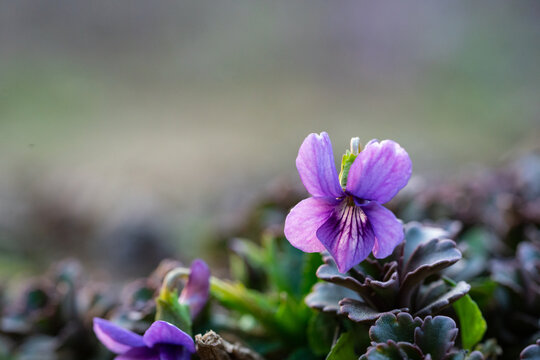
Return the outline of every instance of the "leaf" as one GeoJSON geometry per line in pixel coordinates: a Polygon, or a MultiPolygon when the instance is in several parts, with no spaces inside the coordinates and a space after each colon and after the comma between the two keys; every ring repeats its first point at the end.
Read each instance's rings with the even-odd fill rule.
{"type": "Polygon", "coordinates": [[[249,279],[249,271],[247,266],[243,258],[236,254],[231,253],[229,257],[229,265],[230,271],[232,278],[240,282],[244,283],[248,283],[249,279]]]}
{"type": "Polygon", "coordinates": [[[308,342],[311,349],[315,355],[321,356],[326,354],[330,351],[336,329],[340,325],[334,315],[321,312],[316,312],[311,318],[308,325],[307,332],[308,342]]]}
{"type": "Polygon", "coordinates": [[[473,279],[485,271],[488,263],[490,247],[493,247],[493,243],[497,241],[494,235],[486,229],[477,226],[470,229],[463,234],[460,239],[459,246],[463,254],[463,259],[453,266],[445,271],[446,275],[455,280],[461,280],[468,281],[473,279]]]}
{"type": "Polygon", "coordinates": [[[473,351],[473,352],[469,354],[466,358],[466,360],[484,360],[485,358],[483,354],[481,352],[477,351],[473,351]]]}
{"type": "Polygon", "coordinates": [[[513,261],[503,260],[493,260],[491,264],[491,272],[493,280],[503,286],[507,287],[513,291],[517,294],[522,294],[524,291],[523,285],[520,279],[519,273],[518,269],[516,265],[513,261]]]}
{"type": "Polygon", "coordinates": [[[180,304],[178,300],[178,294],[176,290],[171,292],[168,291],[162,292],[158,298],[156,298],[156,313],[155,320],[162,320],[170,323],[187,333],[191,334],[192,330],[191,328],[192,324],[189,306],[184,304],[180,304]]]}
{"type": "Polygon", "coordinates": [[[369,334],[372,341],[379,343],[384,343],[390,340],[397,342],[405,342],[414,343],[414,334],[415,328],[419,327],[422,323],[420,318],[413,319],[411,315],[403,312],[396,315],[391,313],[383,314],[369,330],[369,334]]]}
{"type": "Polygon", "coordinates": [[[540,358],[540,341],[539,339],[536,343],[528,346],[521,352],[520,357],[521,360],[536,360],[540,358]]]}
{"type": "Polygon", "coordinates": [[[446,360],[484,360],[487,358],[479,351],[475,351],[469,354],[466,350],[460,350],[449,355],[446,360]]]}
{"type": "Polygon", "coordinates": [[[322,259],[319,253],[304,253],[303,256],[302,277],[301,286],[301,295],[305,295],[309,293],[318,280],[316,273],[317,269],[322,265],[322,259]]]}
{"type": "Polygon", "coordinates": [[[232,240],[230,245],[230,249],[235,253],[246,260],[251,266],[256,267],[262,267],[264,264],[264,253],[262,248],[258,245],[252,241],[245,239],[240,238],[236,238],[232,240]]]}
{"type": "Polygon", "coordinates": [[[418,316],[421,317],[432,314],[435,314],[450,304],[466,295],[470,288],[470,285],[462,281],[461,281],[454,287],[449,291],[437,296],[436,298],[430,298],[429,303],[425,305],[414,313],[414,316],[418,316]]]}
{"type": "Polygon", "coordinates": [[[353,334],[349,332],[346,332],[341,334],[337,341],[332,348],[330,352],[326,358],[326,360],[354,360],[359,359],[354,350],[355,343],[353,334]]]}
{"type": "Polygon", "coordinates": [[[339,272],[333,259],[329,256],[324,259],[326,263],[318,268],[317,273],[317,277],[325,281],[342,286],[355,291],[367,302],[379,309],[385,309],[392,308],[394,304],[394,300],[399,290],[399,283],[398,274],[394,271],[397,267],[397,262],[390,262],[382,266],[372,259],[365,260],[345,274],[339,272]]]}
{"type": "Polygon", "coordinates": [[[369,348],[365,355],[361,356],[359,360],[396,360],[400,359],[415,360],[421,360],[426,359],[423,355],[420,349],[416,346],[412,344],[408,343],[397,343],[391,340],[386,343],[381,343],[376,345],[369,348]]]}
{"type": "Polygon", "coordinates": [[[281,330],[275,320],[275,314],[279,305],[278,302],[272,299],[268,296],[253,290],[248,289],[240,283],[234,283],[222,280],[212,277],[211,280],[210,293],[220,304],[229,309],[237,311],[242,314],[250,314],[266,327],[276,332],[281,330]]]}
{"type": "Polygon", "coordinates": [[[387,281],[382,281],[372,280],[368,278],[366,280],[366,287],[368,294],[369,295],[362,298],[373,305],[378,309],[391,309],[395,307],[396,299],[399,293],[400,288],[399,283],[398,274],[397,272],[393,272],[387,281]]]}
{"type": "Polygon", "coordinates": [[[465,295],[465,296],[453,303],[453,307],[459,319],[461,334],[462,347],[469,350],[481,340],[487,328],[487,325],[478,306],[469,295],[465,295]]]}
{"type": "Polygon", "coordinates": [[[312,292],[305,298],[305,302],[309,307],[321,310],[325,312],[339,312],[339,302],[345,298],[360,299],[356,292],[341,286],[335,285],[331,283],[317,283],[313,288],[312,292]]]}
{"type": "Polygon", "coordinates": [[[295,273],[304,266],[305,254],[301,251],[293,247],[283,238],[277,238],[269,234],[263,235],[263,246],[265,254],[264,268],[267,274],[269,283],[272,289],[279,293],[285,292],[299,300],[304,297],[302,282],[303,276],[290,276],[295,273]]]}
{"type": "Polygon", "coordinates": [[[405,243],[403,257],[403,261],[407,262],[415,249],[420,245],[434,239],[439,239],[448,238],[452,235],[449,231],[442,228],[441,227],[424,225],[418,222],[410,222],[405,225],[405,243]]]}
{"type": "Polygon", "coordinates": [[[275,321],[281,330],[281,335],[287,337],[287,340],[302,337],[305,333],[305,329],[313,312],[304,302],[299,302],[285,292],[282,292],[280,298],[280,302],[275,315],[275,321]]]}
{"type": "MultiPolygon", "coordinates": [[[[459,319],[461,332],[462,345],[465,349],[469,350],[481,340],[487,328],[486,322],[477,304],[469,295],[465,295],[465,296],[453,303],[453,307],[459,319]]],[[[445,278],[444,281],[448,284],[454,287],[458,285],[451,279],[445,278]]]]}
{"type": "MultiPolygon", "coordinates": [[[[347,315],[349,319],[355,322],[366,322],[370,323],[375,321],[383,315],[389,312],[380,312],[374,309],[361,301],[349,298],[345,298],[339,302],[340,308],[338,313],[347,315]]],[[[393,313],[397,313],[401,311],[405,311],[408,309],[395,309],[390,311],[393,313]]]]}
{"type": "Polygon", "coordinates": [[[288,360],[317,360],[320,358],[316,356],[308,349],[306,348],[301,348],[296,350],[285,359],[288,360]]]}
{"type": "Polygon", "coordinates": [[[471,288],[469,294],[471,297],[478,305],[482,309],[488,308],[489,304],[493,302],[494,292],[497,287],[497,283],[488,277],[482,278],[477,278],[470,282],[471,288]]]}
{"type": "Polygon", "coordinates": [[[415,330],[415,343],[421,348],[424,355],[430,354],[433,360],[443,360],[453,345],[458,332],[455,322],[451,318],[443,316],[437,316],[433,318],[427,315],[421,327],[415,330]]]}
{"type": "Polygon", "coordinates": [[[455,263],[461,259],[461,254],[452,240],[444,240],[434,239],[424,243],[420,244],[412,253],[409,259],[405,263],[403,267],[403,276],[401,296],[407,298],[417,284],[422,281],[430,275],[434,274],[455,263]]]}
{"type": "MultiPolygon", "coordinates": [[[[298,277],[290,276],[290,270],[292,258],[291,253],[283,254],[278,253],[278,248],[277,239],[273,236],[268,234],[262,237],[263,247],[265,251],[265,268],[267,272],[269,283],[273,290],[277,291],[278,293],[283,291],[292,295],[297,293],[299,287],[297,283],[294,283],[298,277]]],[[[291,252],[297,249],[290,247],[291,252]]],[[[296,257],[300,257],[300,253],[298,253],[296,257]]]]}
{"type": "Polygon", "coordinates": [[[339,272],[335,263],[332,259],[325,258],[325,264],[321,265],[318,269],[316,274],[319,279],[336,284],[346,287],[357,292],[361,293],[365,291],[364,286],[360,281],[354,278],[347,273],[345,274],[339,272]]]}

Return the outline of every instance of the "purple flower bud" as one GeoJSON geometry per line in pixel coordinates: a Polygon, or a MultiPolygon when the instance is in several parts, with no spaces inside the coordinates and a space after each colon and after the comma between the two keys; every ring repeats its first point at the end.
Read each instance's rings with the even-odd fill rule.
{"type": "Polygon", "coordinates": [[[187,334],[170,323],[163,321],[155,321],[146,331],[142,336],[120,327],[107,320],[99,318],[94,318],[94,331],[99,340],[112,352],[119,355],[114,359],[120,360],[139,359],[143,360],[168,359],[188,360],[196,350],[193,339],[187,334]]]}
{"type": "Polygon", "coordinates": [[[188,305],[190,309],[191,319],[195,318],[204,307],[209,297],[210,277],[210,270],[206,263],[203,260],[197,259],[192,262],[190,269],[190,274],[186,285],[182,291],[179,298],[179,303],[188,305]]]}

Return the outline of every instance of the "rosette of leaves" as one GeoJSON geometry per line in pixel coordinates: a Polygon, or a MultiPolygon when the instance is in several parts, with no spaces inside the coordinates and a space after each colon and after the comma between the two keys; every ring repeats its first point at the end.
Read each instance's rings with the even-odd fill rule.
{"type": "Polygon", "coordinates": [[[326,281],[316,285],[306,301],[309,306],[327,312],[333,312],[346,315],[351,321],[371,323],[386,312],[408,311],[414,316],[424,316],[436,314],[452,303],[466,295],[470,287],[466,282],[459,282],[454,285],[440,278],[440,272],[458,261],[462,257],[453,240],[447,239],[451,234],[449,229],[412,222],[405,226],[405,240],[388,258],[380,260],[368,258],[345,274],[340,273],[331,257],[324,255],[324,264],[317,271],[318,278],[326,281]]]}
{"type": "Polygon", "coordinates": [[[528,343],[536,341],[540,336],[540,241],[524,241],[518,245],[515,259],[497,260],[492,261],[492,277],[500,286],[496,289],[495,298],[497,302],[496,313],[490,318],[493,323],[492,328],[502,344],[508,349],[504,354],[506,358],[516,358],[519,350],[528,343]]]}
{"type": "Polygon", "coordinates": [[[448,360],[484,360],[483,354],[477,351],[470,353],[466,351],[456,349],[454,345],[458,332],[455,322],[451,318],[444,316],[428,316],[423,319],[418,317],[414,318],[409,314],[404,312],[396,314],[388,313],[382,315],[369,330],[371,344],[360,358],[360,360],[448,360]]]}
{"type": "Polygon", "coordinates": [[[78,262],[69,260],[61,262],[53,266],[47,274],[26,284],[16,300],[7,304],[2,315],[0,332],[7,338],[11,340],[10,352],[13,356],[20,357],[26,356],[43,359],[65,359],[76,358],[85,359],[95,355],[98,347],[91,329],[91,321],[94,316],[103,316],[113,305],[112,299],[107,295],[101,285],[84,280],[82,268],[78,262]]]}

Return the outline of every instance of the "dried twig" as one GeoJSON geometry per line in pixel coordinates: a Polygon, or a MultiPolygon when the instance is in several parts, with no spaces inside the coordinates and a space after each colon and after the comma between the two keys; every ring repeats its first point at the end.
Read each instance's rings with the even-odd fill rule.
{"type": "Polygon", "coordinates": [[[197,348],[197,353],[201,360],[265,360],[262,356],[247,348],[239,344],[232,344],[223,339],[222,337],[213,331],[210,331],[203,335],[199,334],[195,336],[195,340],[197,348]]]}

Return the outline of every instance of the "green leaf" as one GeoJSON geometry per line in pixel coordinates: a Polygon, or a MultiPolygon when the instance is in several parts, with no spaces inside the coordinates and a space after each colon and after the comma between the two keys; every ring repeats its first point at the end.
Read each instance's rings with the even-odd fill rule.
{"type": "Polygon", "coordinates": [[[270,297],[253,290],[248,289],[241,283],[225,281],[212,277],[211,280],[210,292],[212,296],[226,308],[237,311],[242,314],[250,314],[265,325],[270,326],[274,325],[274,316],[278,306],[277,301],[270,300],[270,297]]]}
{"type": "MultiPolygon", "coordinates": [[[[453,303],[453,307],[457,315],[460,322],[461,338],[463,348],[470,350],[475,345],[483,338],[483,336],[487,329],[487,324],[482,314],[480,309],[474,300],[468,294],[453,303]]],[[[456,283],[452,280],[448,278],[444,278],[445,282],[456,287],[456,283]]]]}
{"type": "Polygon", "coordinates": [[[301,295],[305,296],[310,292],[312,288],[318,280],[318,278],[316,273],[319,266],[323,264],[321,255],[317,253],[304,253],[303,256],[302,277],[301,286],[301,295]]]}
{"type": "Polygon", "coordinates": [[[486,309],[493,300],[494,296],[493,294],[497,287],[497,283],[489,278],[476,278],[470,282],[471,288],[469,294],[473,300],[477,303],[480,309],[486,309]]]}
{"type": "Polygon", "coordinates": [[[287,360],[316,360],[320,358],[316,356],[309,350],[310,349],[305,348],[301,348],[296,350],[291,354],[287,357],[287,360]]]}
{"type": "Polygon", "coordinates": [[[470,350],[476,344],[482,339],[487,328],[487,325],[477,304],[469,295],[467,295],[452,304],[460,322],[461,338],[463,348],[470,350]]]}
{"type": "Polygon", "coordinates": [[[176,290],[171,292],[167,291],[163,291],[157,299],[156,297],[156,315],[155,320],[161,320],[169,322],[185,332],[191,335],[192,325],[189,306],[178,303],[178,294],[176,290]]]}
{"type": "Polygon", "coordinates": [[[333,339],[336,329],[339,324],[335,315],[319,312],[313,315],[309,322],[307,330],[308,342],[310,347],[314,354],[321,356],[329,353],[332,346],[333,339]]]}
{"type": "Polygon", "coordinates": [[[335,344],[326,358],[326,360],[354,360],[358,359],[358,354],[357,356],[354,350],[355,343],[353,334],[349,332],[341,334],[341,335],[335,344]]]}
{"type": "Polygon", "coordinates": [[[283,335],[289,340],[298,339],[305,336],[307,325],[313,311],[302,301],[298,302],[288,294],[286,292],[282,292],[280,298],[280,303],[275,315],[275,322],[280,329],[281,335],[283,335]]]}
{"type": "Polygon", "coordinates": [[[229,258],[230,271],[232,278],[243,283],[247,283],[248,279],[248,270],[246,265],[244,261],[241,257],[236,254],[232,253],[229,258]]]}
{"type": "Polygon", "coordinates": [[[290,340],[298,337],[300,333],[304,333],[311,310],[302,302],[297,302],[286,293],[282,292],[280,298],[249,289],[240,283],[234,283],[217,279],[212,277],[210,290],[211,294],[220,304],[229,309],[236,311],[241,314],[246,314],[251,316],[255,319],[269,332],[284,339],[290,340]]]}
{"type": "Polygon", "coordinates": [[[245,239],[237,238],[232,241],[231,246],[231,250],[236,254],[241,257],[253,267],[263,267],[265,262],[264,253],[263,249],[258,245],[252,241],[245,239]]]}
{"type": "Polygon", "coordinates": [[[298,295],[299,289],[299,282],[300,278],[296,276],[291,276],[291,272],[293,269],[297,269],[301,266],[302,254],[300,251],[291,246],[286,248],[281,252],[278,245],[278,239],[267,233],[262,240],[265,251],[265,268],[267,272],[270,286],[277,292],[286,292],[291,295],[298,295]]]}

